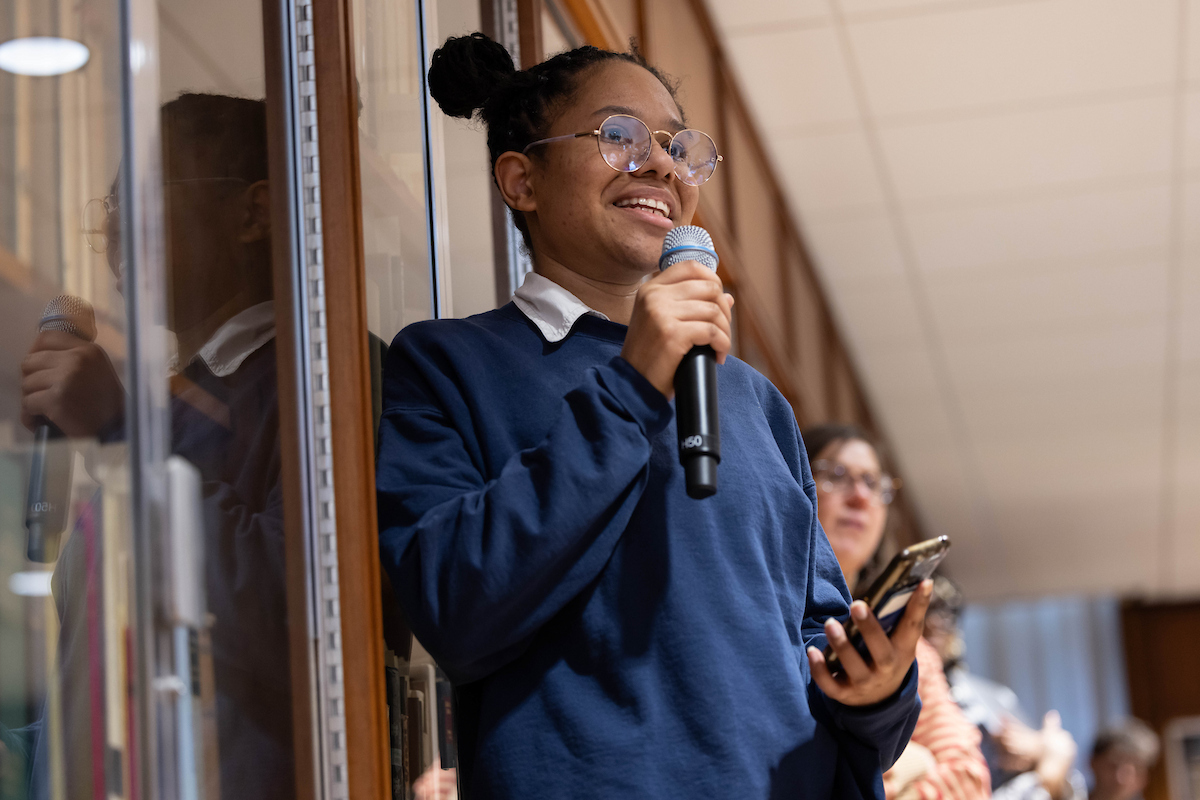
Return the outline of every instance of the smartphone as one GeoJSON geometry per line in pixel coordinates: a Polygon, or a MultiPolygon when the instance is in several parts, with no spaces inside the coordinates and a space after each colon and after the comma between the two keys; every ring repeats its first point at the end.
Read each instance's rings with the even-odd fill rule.
{"type": "MultiPolygon", "coordinates": [[[[885,570],[861,598],[874,613],[885,633],[890,636],[903,616],[908,602],[920,583],[931,576],[945,556],[950,545],[949,537],[943,536],[913,545],[896,554],[885,570]]],[[[867,662],[871,661],[868,649],[854,620],[850,617],[844,624],[846,633],[851,643],[867,662]]],[[[823,651],[826,662],[832,674],[841,672],[840,660],[830,645],[823,651]]]]}

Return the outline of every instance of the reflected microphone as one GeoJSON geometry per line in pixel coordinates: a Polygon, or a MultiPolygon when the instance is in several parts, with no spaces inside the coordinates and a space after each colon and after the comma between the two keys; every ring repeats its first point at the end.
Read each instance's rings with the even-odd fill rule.
{"type": "MultiPolygon", "coordinates": [[[[59,539],[66,526],[70,491],[72,462],[75,455],[60,429],[44,417],[38,417],[36,423],[28,486],[25,525],[27,529],[27,557],[32,562],[48,563],[57,559],[59,539]]],[[[93,308],[85,300],[61,294],[48,304],[38,327],[39,334],[51,330],[69,333],[85,341],[93,341],[96,333],[93,308]]]]}
{"type": "MultiPolygon", "coordinates": [[[[685,473],[687,495],[695,499],[703,499],[717,492],[717,466],[720,460],[720,442],[715,352],[709,345],[692,347],[678,368],[674,379],[679,457],[685,473]]],[[[682,261],[695,261],[715,272],[719,262],[711,237],[703,228],[696,226],[680,226],[671,230],[666,237],[659,263],[660,271],[682,261]]]]}

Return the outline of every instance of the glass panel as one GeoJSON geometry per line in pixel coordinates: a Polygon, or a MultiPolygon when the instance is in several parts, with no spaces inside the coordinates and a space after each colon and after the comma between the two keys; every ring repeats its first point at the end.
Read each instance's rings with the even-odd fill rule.
{"type": "Polygon", "coordinates": [[[110,195],[122,150],[120,49],[117,0],[98,0],[85,4],[56,0],[6,0],[0,3],[0,41],[35,35],[62,37],[87,46],[87,64],[56,76],[34,77],[0,72],[0,794],[2,798],[102,796],[106,789],[120,796],[130,785],[134,735],[128,721],[139,718],[137,695],[126,690],[133,665],[129,657],[138,638],[132,606],[133,572],[129,455],[119,433],[124,426],[127,332],[123,301],[103,253],[89,249],[82,216],[90,198],[110,195]]]}
{"type": "Polygon", "coordinates": [[[360,99],[359,132],[368,323],[370,330],[386,344],[407,324],[434,316],[426,177],[426,154],[422,98],[424,91],[418,15],[414,0],[354,0],[352,10],[354,23],[355,61],[360,99]]]}
{"type": "Polygon", "coordinates": [[[183,614],[175,620],[175,669],[184,658],[193,663],[193,709],[179,708],[173,733],[178,751],[181,795],[206,776],[221,797],[295,798],[289,625],[308,626],[304,607],[289,607],[285,575],[284,508],[277,373],[276,304],[291,295],[274,284],[272,250],[285,245],[287,232],[272,229],[272,185],[285,177],[269,173],[262,5],[241,0],[158,0],[166,328],[171,365],[167,373],[148,376],[170,385],[170,450],[183,472],[178,492],[173,479],[167,555],[179,565],[178,552],[196,552],[203,569],[189,576],[185,564],[170,576],[173,598],[194,578],[202,588],[204,622],[197,632],[183,614]]]}
{"type": "MultiPolygon", "coordinates": [[[[360,101],[359,130],[367,304],[376,424],[381,408],[381,375],[388,345],[403,326],[444,313],[462,317],[493,308],[498,302],[492,237],[490,168],[484,129],[471,121],[445,118],[430,99],[428,127],[423,104],[425,58],[446,37],[480,30],[480,6],[477,0],[449,0],[418,9],[415,0],[354,0],[352,7],[360,101]],[[437,232],[440,280],[435,282],[430,226],[437,232]],[[430,214],[429,190],[437,197],[436,214],[430,214]],[[434,286],[442,294],[435,310],[434,286]]],[[[384,665],[392,762],[392,798],[408,798],[419,786],[420,796],[457,797],[454,768],[456,760],[450,686],[429,656],[410,635],[384,574],[383,618],[387,651],[384,665]]]]}
{"type": "MultiPolygon", "coordinates": [[[[441,121],[445,169],[440,209],[448,223],[448,266],[451,286],[451,316],[463,317],[493,309],[498,303],[495,267],[495,252],[491,230],[491,206],[493,189],[485,128],[474,121],[445,117],[434,105],[434,118],[441,121]]],[[[443,0],[436,4],[438,28],[437,44],[451,36],[465,35],[481,29],[480,3],[475,0],[443,0]]]]}

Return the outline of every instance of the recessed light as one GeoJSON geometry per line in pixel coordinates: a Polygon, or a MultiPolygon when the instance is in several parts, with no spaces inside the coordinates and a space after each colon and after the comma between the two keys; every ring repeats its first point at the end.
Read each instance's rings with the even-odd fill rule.
{"type": "Polygon", "coordinates": [[[0,44],[0,69],[15,74],[40,77],[60,75],[77,70],[86,64],[90,55],[89,48],[77,41],[56,37],[25,37],[10,40],[0,44]]]}
{"type": "Polygon", "coordinates": [[[49,596],[51,592],[51,585],[52,571],[32,571],[30,572],[18,572],[11,575],[9,581],[9,588],[12,593],[20,596],[37,597],[49,596]]]}

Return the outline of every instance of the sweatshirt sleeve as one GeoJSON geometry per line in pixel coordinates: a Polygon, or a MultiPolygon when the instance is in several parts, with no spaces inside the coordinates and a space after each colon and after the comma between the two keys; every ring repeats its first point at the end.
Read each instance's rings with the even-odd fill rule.
{"type": "Polygon", "coordinates": [[[447,392],[462,391],[427,349],[401,335],[390,350],[385,378],[377,485],[382,558],[415,635],[456,682],[482,678],[517,657],[537,630],[598,576],[610,557],[646,485],[652,437],[668,425],[672,409],[664,397],[630,365],[619,357],[588,371],[582,383],[564,396],[542,442],[512,455],[497,474],[487,480],[472,454],[479,452],[466,414],[448,412],[447,392]]]}

